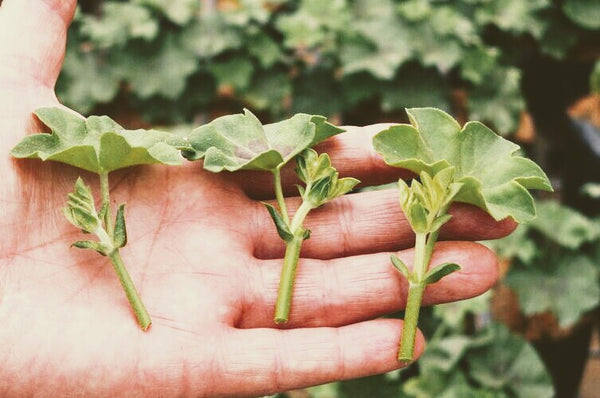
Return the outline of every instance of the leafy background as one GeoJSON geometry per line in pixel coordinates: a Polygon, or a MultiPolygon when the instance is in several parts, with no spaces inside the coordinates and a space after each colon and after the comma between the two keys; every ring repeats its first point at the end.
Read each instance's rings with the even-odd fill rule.
{"type": "Polygon", "coordinates": [[[551,174],[557,193],[554,201],[541,207],[542,216],[535,223],[519,228],[513,236],[493,244],[508,265],[504,281],[491,296],[429,310],[422,319],[431,343],[422,360],[407,370],[286,394],[307,397],[551,397],[553,383],[558,397],[574,397],[580,378],[568,376],[578,367],[564,360],[566,368],[555,368],[541,348],[551,339],[565,339],[589,320],[600,305],[599,280],[600,148],[600,99],[590,93],[600,93],[600,3],[587,0],[189,0],[82,0],[69,33],[68,50],[57,89],[60,100],[83,114],[107,114],[128,128],[200,124],[224,114],[237,113],[245,106],[267,123],[301,112],[325,115],[336,123],[358,125],[386,121],[406,121],[404,107],[435,106],[452,113],[462,124],[469,119],[482,121],[519,144],[551,174]],[[517,302],[517,310],[507,308],[507,302],[517,302]]]}

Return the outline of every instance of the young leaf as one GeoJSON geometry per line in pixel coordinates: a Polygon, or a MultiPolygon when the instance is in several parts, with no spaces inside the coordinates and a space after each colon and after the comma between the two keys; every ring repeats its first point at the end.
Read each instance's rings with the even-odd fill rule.
{"type": "Polygon", "coordinates": [[[390,258],[393,265],[407,280],[410,280],[410,272],[407,266],[406,265],[401,259],[394,255],[391,255],[390,258]]]}
{"type": "Polygon", "coordinates": [[[187,139],[192,149],[183,153],[188,159],[193,160],[204,158],[204,168],[212,172],[244,170],[273,170],[281,166],[304,150],[329,137],[344,131],[326,122],[325,117],[302,114],[298,114],[289,119],[263,126],[260,122],[248,109],[242,114],[223,116],[193,130],[187,139]]]}
{"type": "Polygon", "coordinates": [[[76,181],[73,192],[68,195],[68,199],[66,207],[62,209],[65,217],[75,226],[88,233],[95,233],[102,225],[101,219],[100,219],[96,210],[93,197],[90,188],[86,185],[80,176],[76,181]]]}
{"type": "Polygon", "coordinates": [[[61,108],[42,108],[35,111],[36,116],[51,129],[51,134],[36,134],[25,137],[11,152],[12,156],[19,158],[36,158],[61,162],[99,174],[134,165],[159,163],[170,165],[181,164],[181,158],[178,149],[184,149],[188,147],[185,141],[172,134],[153,130],[125,130],[111,119],[105,116],[90,116],[87,120],[61,108]]]}
{"type": "Polygon", "coordinates": [[[117,211],[114,229],[113,236],[113,240],[115,248],[120,248],[125,246],[127,242],[127,237],[125,221],[124,212],[125,205],[121,204],[117,211]]]}
{"type": "Polygon", "coordinates": [[[283,240],[287,242],[293,240],[293,235],[290,230],[288,225],[283,219],[281,215],[274,206],[268,203],[263,203],[267,209],[273,220],[277,230],[278,234],[283,240]]]}
{"type": "Polygon", "coordinates": [[[95,241],[86,240],[84,241],[77,241],[72,244],[72,246],[82,249],[90,249],[95,251],[104,256],[109,255],[113,248],[101,242],[95,241]]]}
{"type": "Polygon", "coordinates": [[[458,264],[454,263],[443,263],[431,269],[426,273],[425,278],[425,284],[431,284],[437,282],[442,278],[454,272],[459,270],[461,268],[458,264]]]}
{"type": "Polygon", "coordinates": [[[307,149],[301,153],[296,157],[296,173],[301,180],[306,183],[306,190],[303,189],[301,193],[303,200],[310,202],[313,208],[319,207],[326,202],[347,193],[353,189],[360,181],[351,177],[339,178],[338,173],[335,168],[331,166],[331,162],[328,154],[317,154],[317,152],[311,149],[307,149]]]}
{"type": "Polygon", "coordinates": [[[453,217],[449,214],[445,214],[445,215],[438,217],[432,222],[431,227],[431,232],[434,232],[438,230],[447,222],[453,217]]]}
{"type": "Polygon", "coordinates": [[[456,196],[454,200],[473,204],[485,210],[497,220],[510,216],[517,221],[526,221],[535,217],[535,209],[533,199],[527,189],[552,190],[549,180],[539,166],[532,161],[517,155],[518,146],[502,138],[479,122],[469,122],[462,129],[451,116],[440,110],[432,108],[416,108],[407,110],[412,125],[402,124],[388,128],[375,136],[373,142],[375,149],[383,156],[386,164],[407,169],[417,173],[424,171],[432,175],[450,166],[454,166],[454,181],[464,184],[456,196]]]}

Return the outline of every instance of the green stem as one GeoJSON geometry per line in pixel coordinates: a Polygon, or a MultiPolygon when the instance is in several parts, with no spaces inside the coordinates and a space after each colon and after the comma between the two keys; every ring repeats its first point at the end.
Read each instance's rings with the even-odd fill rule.
{"type": "Polygon", "coordinates": [[[409,290],[405,315],[401,340],[399,348],[398,359],[402,364],[408,364],[413,361],[414,353],[414,345],[416,337],[416,333],[421,302],[424,292],[426,286],[424,282],[416,283],[411,282],[409,286],[409,290]]]}
{"type": "Polygon", "coordinates": [[[296,233],[290,241],[286,242],[286,250],[280,280],[277,300],[275,309],[274,322],[278,324],[287,322],[289,318],[289,314],[291,306],[296,269],[301,249],[302,243],[304,239],[303,233],[296,233]]]}
{"type": "Polygon", "coordinates": [[[125,267],[117,248],[109,256],[114,269],[116,272],[130,304],[143,331],[145,331],[151,326],[151,319],[140,297],[130,276],[125,267]]]}
{"type": "Polygon", "coordinates": [[[99,174],[100,180],[101,197],[102,199],[101,208],[105,209],[106,212],[104,217],[105,229],[111,238],[112,239],[113,235],[112,214],[110,204],[110,197],[109,186],[108,173],[104,172],[99,174]]]}
{"type": "Polygon", "coordinates": [[[416,238],[414,263],[411,281],[409,281],[409,289],[405,313],[402,335],[399,347],[398,360],[405,364],[412,362],[414,357],[414,346],[422,298],[426,287],[425,278],[433,250],[437,234],[417,233],[416,238]]]}
{"type": "Polygon", "coordinates": [[[282,189],[281,176],[281,172],[279,166],[273,171],[274,177],[275,195],[280,211],[285,222],[289,225],[290,221],[282,189]]]}
{"type": "MultiPolygon", "coordinates": [[[[151,326],[151,319],[123,262],[118,249],[114,249],[109,255],[110,260],[122,286],[129,302],[137,318],[139,324],[144,332],[151,326]]],[[[108,173],[100,173],[100,186],[102,201],[102,206],[105,210],[104,222],[105,230],[110,239],[110,243],[114,246],[113,240],[114,234],[114,228],[112,220],[112,213],[110,203],[110,198],[108,173]]]]}
{"type": "Polygon", "coordinates": [[[296,212],[291,223],[290,229],[293,235],[292,239],[286,242],[286,248],[280,280],[277,300],[275,309],[274,322],[278,324],[287,322],[289,318],[289,314],[292,301],[294,281],[302,244],[305,238],[305,231],[302,226],[304,220],[311,208],[307,202],[303,202],[296,212]]]}

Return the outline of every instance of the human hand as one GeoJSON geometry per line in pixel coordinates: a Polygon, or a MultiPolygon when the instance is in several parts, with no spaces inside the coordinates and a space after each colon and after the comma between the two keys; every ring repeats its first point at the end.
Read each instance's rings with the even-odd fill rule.
{"type": "MultiPolygon", "coordinates": [[[[178,167],[143,166],[112,173],[112,198],[116,203],[128,202],[128,245],[121,252],[154,323],[146,334],[138,326],[107,258],[68,247],[70,243],[81,238],[80,232],[66,221],[60,211],[79,171],[64,165],[11,159],[7,153],[26,133],[41,131],[30,115],[37,107],[58,105],[53,89],[64,53],[64,42],[75,1],[5,0],[0,8],[0,95],[1,172],[0,209],[4,233],[0,249],[0,396],[54,395],[143,396],[254,396],[337,380],[384,372],[397,368],[396,352],[402,321],[374,318],[403,308],[407,285],[389,263],[389,252],[396,252],[410,265],[412,257],[412,233],[399,208],[396,190],[359,193],[340,198],[311,213],[305,222],[313,236],[304,245],[297,276],[290,322],[282,327],[273,324],[272,317],[284,247],[265,208],[256,200],[269,198],[270,175],[251,173],[240,175],[206,173],[195,162],[178,167]]],[[[497,223],[483,212],[466,205],[453,207],[454,218],[443,228],[446,241],[437,246],[434,263],[457,262],[464,268],[426,289],[425,304],[462,299],[482,293],[497,280],[496,258],[485,248],[467,240],[494,238],[508,233],[515,225],[508,221],[497,223]]],[[[382,127],[353,128],[321,145],[343,175],[355,176],[367,183],[383,183],[398,178],[397,171],[385,166],[372,152],[369,138],[382,127]]],[[[417,336],[417,354],[423,350],[423,336],[417,336]]],[[[83,175],[89,184],[96,185],[95,176],[83,175]]]]}

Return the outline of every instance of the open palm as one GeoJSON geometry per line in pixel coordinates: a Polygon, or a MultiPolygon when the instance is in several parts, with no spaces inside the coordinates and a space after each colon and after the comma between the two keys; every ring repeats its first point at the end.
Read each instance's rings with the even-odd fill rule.
{"type": "MultiPolygon", "coordinates": [[[[109,261],[93,252],[68,247],[83,236],[65,220],[60,211],[79,171],[65,165],[11,159],[7,153],[27,133],[42,131],[30,113],[40,106],[58,106],[53,89],[63,58],[66,29],[73,12],[75,1],[5,0],[0,8],[0,165],[0,218],[4,231],[0,246],[0,395],[57,395],[254,396],[342,379],[362,376],[397,369],[396,350],[401,328],[399,320],[375,318],[403,307],[406,285],[389,263],[389,251],[396,251],[411,264],[412,233],[400,211],[394,191],[365,192],[340,198],[311,213],[306,222],[313,235],[304,245],[297,277],[290,323],[276,328],[272,319],[284,247],[259,199],[270,198],[270,175],[246,173],[241,176],[207,173],[195,162],[179,167],[144,166],[111,173],[111,197],[116,204],[126,202],[129,242],[121,254],[154,322],[148,333],[140,330],[109,261]]],[[[496,258],[486,249],[467,240],[499,237],[511,231],[512,222],[496,223],[479,210],[457,205],[444,232],[445,239],[460,239],[439,244],[433,262],[459,262],[464,268],[427,289],[426,304],[467,298],[485,291],[496,281],[496,258]]],[[[398,173],[373,157],[369,139],[380,127],[355,128],[322,144],[342,174],[355,176],[367,183],[394,181],[398,173]]],[[[97,188],[97,176],[82,174],[88,184],[97,188]]],[[[418,336],[417,351],[421,352],[425,342],[418,336]]],[[[297,200],[288,200],[292,210],[297,200]]]]}

